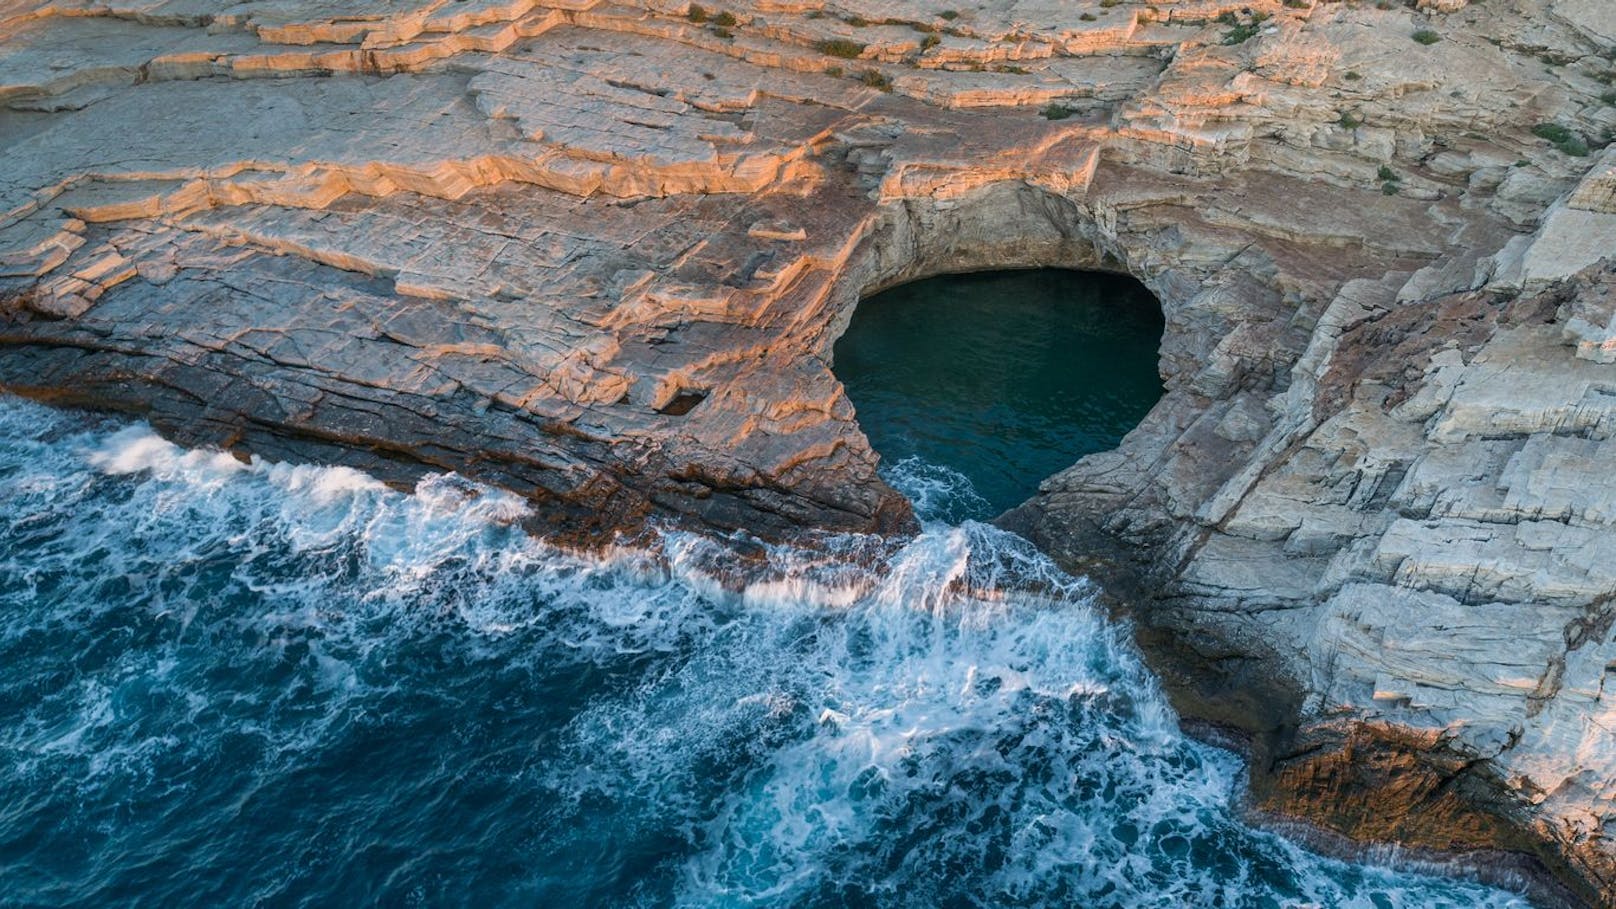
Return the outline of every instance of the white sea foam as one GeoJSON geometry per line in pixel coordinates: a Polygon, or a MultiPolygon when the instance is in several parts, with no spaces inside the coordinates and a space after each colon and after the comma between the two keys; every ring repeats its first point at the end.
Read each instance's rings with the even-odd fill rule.
{"type": "Polygon", "coordinates": [[[883,468],[882,475],[887,482],[911,501],[917,514],[925,521],[945,524],[957,522],[967,515],[987,513],[990,505],[976,491],[970,479],[960,471],[941,465],[928,463],[917,456],[910,456],[883,468]]]}
{"type": "Polygon", "coordinates": [[[88,462],[109,474],[122,475],[147,472],[164,479],[183,478],[190,484],[207,483],[211,485],[245,469],[242,463],[228,454],[215,451],[184,449],[163,439],[145,425],[133,425],[112,434],[89,453],[88,462]]]}

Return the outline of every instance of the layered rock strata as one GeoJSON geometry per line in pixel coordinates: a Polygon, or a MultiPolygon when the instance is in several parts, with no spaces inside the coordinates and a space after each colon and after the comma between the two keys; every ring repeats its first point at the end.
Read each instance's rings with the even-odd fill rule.
{"type": "Polygon", "coordinates": [[[902,531],[913,518],[886,485],[830,365],[830,350],[862,294],[923,275],[985,268],[1055,266],[1130,271],[1158,293],[1166,318],[1163,401],[1117,451],[1084,459],[1006,520],[1072,567],[1101,573],[1131,606],[1146,646],[1186,714],[1250,733],[1257,805],[1356,836],[1447,848],[1501,848],[1534,854],[1590,904],[1616,904],[1616,717],[1603,704],[1606,668],[1615,664],[1609,438],[1616,391],[1616,282],[1603,258],[1616,248],[1616,151],[1599,151],[1616,125],[1616,14],[1602,0],[1377,3],[1186,0],[1045,3],[995,0],[970,8],[891,2],[608,3],[591,0],[396,0],[388,3],[0,0],[0,387],[66,403],[134,410],[174,437],[275,457],[350,462],[398,480],[445,467],[534,496],[550,530],[598,536],[658,515],[769,535],[798,529],[902,531]]]}

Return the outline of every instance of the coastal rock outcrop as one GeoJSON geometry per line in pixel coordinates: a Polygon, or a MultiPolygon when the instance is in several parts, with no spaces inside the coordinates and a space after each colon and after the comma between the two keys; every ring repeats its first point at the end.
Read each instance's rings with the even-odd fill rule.
{"type": "Polygon", "coordinates": [[[1392,4],[1316,0],[992,1],[967,9],[907,2],[606,3],[593,0],[401,0],[391,3],[0,0],[0,387],[64,403],[137,411],[171,437],[272,457],[352,463],[394,480],[450,468],[545,501],[546,530],[600,537],[658,515],[769,535],[801,529],[900,531],[913,523],[906,503],[886,485],[830,365],[830,349],[863,294],[920,276],[987,268],[1055,266],[1132,272],[1162,300],[1164,399],[1118,450],[1084,459],[1005,519],[1070,567],[1102,576],[1136,616],[1143,644],[1187,715],[1251,735],[1256,807],[1356,836],[1444,848],[1498,848],[1535,855],[1588,903],[1616,902],[1616,720],[1603,703],[1616,603],[1610,485],[1603,475],[1616,399],[1616,150],[1616,18],[1597,0],[1392,4]]]}

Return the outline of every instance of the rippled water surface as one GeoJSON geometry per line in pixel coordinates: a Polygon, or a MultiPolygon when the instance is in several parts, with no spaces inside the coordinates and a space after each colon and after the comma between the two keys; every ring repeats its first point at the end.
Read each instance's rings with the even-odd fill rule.
{"type": "Polygon", "coordinates": [[[1056,270],[1035,270],[946,276],[906,284],[862,301],[834,351],[835,372],[845,385],[871,443],[887,462],[938,465],[967,476],[980,500],[955,502],[960,517],[988,518],[1020,503],[1036,492],[1038,483],[1090,453],[1114,448],[1154,405],[1163,391],[1157,365],[1163,322],[1157,301],[1139,282],[1123,276],[1056,270]]]}
{"type": "MultiPolygon", "coordinates": [[[[1016,539],[979,524],[937,524],[864,569],[834,554],[771,550],[776,577],[726,592],[699,566],[724,563],[720,549],[699,537],[669,534],[660,549],[586,558],[554,550],[512,527],[523,506],[506,496],[447,477],[425,481],[412,496],[389,491],[351,470],[250,464],[167,445],[142,426],[99,423],[0,398],[0,903],[11,905],[889,906],[1258,907],[1524,907],[1520,899],[1482,887],[1322,859],[1235,821],[1230,801],[1239,766],[1232,756],[1185,740],[1134,653],[1090,605],[1091,589],[1062,575],[1016,539]]],[[[960,490],[935,470],[914,488],[933,514],[960,490]]],[[[869,541],[845,540],[844,548],[883,552],[869,541]]]]}

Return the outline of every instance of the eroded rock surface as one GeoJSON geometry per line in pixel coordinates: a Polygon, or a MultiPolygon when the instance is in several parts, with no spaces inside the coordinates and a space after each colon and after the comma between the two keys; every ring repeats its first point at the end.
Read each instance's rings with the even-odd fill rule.
{"type": "Polygon", "coordinates": [[[56,401],[139,411],[172,436],[271,456],[349,462],[400,480],[424,469],[450,468],[544,499],[551,528],[599,535],[659,513],[768,535],[797,529],[902,530],[909,508],[886,484],[827,361],[861,294],[935,272],[1045,265],[1129,270],[1163,300],[1165,399],[1118,451],[1084,459],[1008,519],[1074,568],[1100,570],[1137,610],[1143,639],[1188,714],[1253,732],[1259,806],[1360,836],[1444,847],[1499,847],[1536,854],[1586,901],[1616,903],[1616,716],[1603,703],[1616,603],[1610,434],[1616,397],[1615,151],[1600,152],[1616,122],[1616,20],[1601,0],[1426,1],[1389,10],[1367,2],[996,0],[965,9],[911,2],[606,3],[595,0],[395,0],[385,3],[0,0],[0,386],[56,401]]]}

